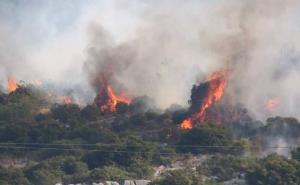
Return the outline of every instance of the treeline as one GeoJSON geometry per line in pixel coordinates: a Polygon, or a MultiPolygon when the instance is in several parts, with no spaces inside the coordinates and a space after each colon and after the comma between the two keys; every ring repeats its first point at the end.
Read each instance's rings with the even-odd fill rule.
{"type": "Polygon", "coordinates": [[[17,184],[52,185],[59,182],[67,184],[85,182],[89,183],[104,180],[122,181],[126,179],[154,179],[152,184],[163,185],[194,185],[217,184],[234,179],[242,179],[252,185],[265,184],[300,184],[300,174],[299,167],[300,149],[295,149],[292,153],[294,160],[276,155],[271,155],[261,159],[258,158],[266,148],[271,148],[267,138],[274,135],[291,139],[298,137],[297,130],[300,130],[300,126],[297,120],[289,118],[273,118],[268,120],[266,125],[256,123],[236,123],[236,125],[219,125],[211,123],[201,124],[189,131],[180,129],[178,125],[185,116],[186,112],[182,109],[170,110],[160,113],[154,110],[147,110],[145,104],[145,98],[138,98],[132,105],[118,104],[116,113],[102,114],[93,104],[82,107],[75,104],[54,104],[48,94],[32,86],[23,85],[11,94],[0,94],[0,150],[1,156],[12,156],[17,159],[26,159],[22,167],[0,165],[0,184],[17,184]],[[207,159],[199,164],[196,169],[188,169],[173,170],[165,173],[159,178],[154,178],[154,168],[161,165],[170,166],[174,161],[191,156],[201,156],[206,155],[207,159]]]}

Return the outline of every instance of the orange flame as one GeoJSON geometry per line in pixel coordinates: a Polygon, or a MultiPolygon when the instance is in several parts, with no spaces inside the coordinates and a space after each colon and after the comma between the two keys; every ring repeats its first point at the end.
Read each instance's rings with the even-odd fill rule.
{"type": "Polygon", "coordinates": [[[95,104],[99,107],[100,107],[101,112],[107,113],[116,111],[116,105],[120,102],[124,103],[129,104],[131,103],[132,99],[129,97],[123,92],[119,94],[115,93],[111,85],[108,84],[108,79],[107,81],[106,76],[103,75],[101,76],[102,86],[96,98],[95,99],[95,104]]]}
{"type": "Polygon", "coordinates": [[[266,101],[265,106],[265,107],[267,110],[267,111],[271,113],[275,112],[279,104],[279,102],[280,102],[278,97],[273,97],[275,98],[272,98],[266,101]]]}
{"type": "Polygon", "coordinates": [[[183,129],[185,129],[189,130],[193,128],[192,119],[190,118],[185,119],[183,122],[182,122],[180,127],[183,129]]]}
{"type": "Polygon", "coordinates": [[[122,93],[119,95],[116,94],[113,89],[109,84],[106,88],[107,96],[106,104],[102,105],[100,108],[102,112],[112,112],[116,111],[116,107],[117,103],[122,102],[128,104],[132,103],[131,102],[131,98],[127,97],[125,93],[122,93]]]}
{"type": "Polygon", "coordinates": [[[183,129],[192,129],[193,127],[193,122],[198,121],[202,122],[204,121],[206,117],[206,113],[207,109],[215,103],[221,100],[222,97],[224,93],[225,88],[227,84],[228,78],[228,71],[226,70],[220,70],[222,71],[218,71],[211,74],[208,79],[209,83],[209,89],[207,94],[203,101],[201,107],[200,106],[199,111],[187,118],[182,122],[180,127],[183,129]]]}
{"type": "Polygon", "coordinates": [[[15,91],[16,91],[17,87],[18,89],[17,81],[13,78],[9,78],[8,81],[7,88],[9,93],[11,93],[15,91]]]}

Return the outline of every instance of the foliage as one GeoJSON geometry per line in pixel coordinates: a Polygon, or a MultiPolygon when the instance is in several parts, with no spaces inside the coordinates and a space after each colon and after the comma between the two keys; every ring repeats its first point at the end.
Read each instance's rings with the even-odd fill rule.
{"type": "Polygon", "coordinates": [[[16,121],[30,121],[34,118],[33,114],[34,115],[40,111],[41,109],[46,108],[49,106],[49,102],[44,92],[30,85],[22,84],[24,85],[19,85],[18,89],[16,91],[9,94],[5,96],[3,95],[1,96],[0,107],[0,120],[3,120],[11,122],[16,121]]]}
{"type": "Polygon", "coordinates": [[[191,152],[196,154],[199,153],[206,153],[223,152],[226,150],[226,146],[227,146],[231,145],[233,141],[232,139],[232,135],[231,131],[223,126],[219,125],[211,124],[207,124],[203,125],[200,125],[195,127],[191,130],[187,132],[183,135],[179,144],[183,146],[187,146],[181,148],[181,151],[186,152],[191,152]],[[193,147],[192,147],[188,147],[189,146],[193,146],[193,147]],[[199,147],[194,147],[195,146],[197,146],[199,147]]]}
{"type": "Polygon", "coordinates": [[[57,120],[58,120],[63,123],[72,123],[77,121],[80,117],[79,118],[80,112],[80,108],[75,104],[67,104],[61,105],[57,104],[51,108],[52,117],[57,120]]]}
{"type": "Polygon", "coordinates": [[[248,184],[255,185],[296,185],[300,184],[300,165],[299,161],[286,159],[285,157],[276,155],[277,154],[273,154],[273,155],[268,156],[265,158],[260,160],[255,168],[247,173],[246,177],[248,184]]]}
{"type": "Polygon", "coordinates": [[[268,118],[267,120],[267,123],[264,127],[260,128],[260,134],[266,136],[271,136],[276,137],[280,136],[297,137],[295,138],[299,137],[300,128],[300,124],[297,119],[293,118],[288,118],[290,117],[285,118],[281,117],[276,117],[272,118],[268,118]]]}
{"type": "Polygon", "coordinates": [[[194,171],[190,169],[182,169],[184,170],[179,170],[171,171],[167,172],[162,178],[151,183],[149,184],[152,185],[204,185],[205,182],[201,176],[201,175],[194,171]]]}
{"type": "MultiPolygon", "coordinates": [[[[150,142],[146,142],[141,139],[137,137],[129,136],[123,136],[123,139],[118,140],[112,145],[108,145],[99,143],[97,147],[97,151],[90,152],[83,156],[83,161],[87,163],[90,169],[98,168],[102,166],[112,165],[113,164],[127,168],[131,169],[134,172],[140,177],[147,176],[151,175],[150,165],[145,165],[153,163],[160,164],[163,162],[168,164],[168,159],[164,156],[157,153],[161,151],[158,146],[150,142]],[[137,171],[138,168],[141,171],[137,171]]],[[[163,149],[167,152],[167,147],[163,149]]],[[[170,152],[173,150],[169,150],[170,152]]]]}
{"type": "Polygon", "coordinates": [[[84,119],[88,121],[93,121],[97,120],[98,116],[99,118],[100,113],[96,106],[87,105],[87,106],[82,109],[80,113],[80,116],[84,119]]]}
{"type": "Polygon", "coordinates": [[[95,181],[102,181],[107,180],[120,182],[124,180],[129,179],[131,178],[129,173],[126,171],[122,169],[115,166],[105,166],[101,168],[96,168],[91,171],[90,176],[90,180],[95,181]]]}
{"type": "Polygon", "coordinates": [[[114,113],[104,114],[94,105],[88,105],[82,108],[74,104],[62,105],[49,103],[48,97],[42,92],[30,86],[22,86],[16,91],[9,94],[0,94],[0,143],[11,143],[0,148],[1,155],[23,157],[30,161],[24,169],[7,168],[0,168],[0,184],[17,184],[52,185],[59,182],[67,184],[74,183],[89,182],[93,180],[108,180],[121,181],[125,179],[152,179],[154,174],[153,168],[162,165],[168,166],[179,156],[186,153],[199,154],[209,154],[207,161],[202,161],[202,165],[195,170],[187,169],[169,171],[160,178],[152,183],[159,185],[208,185],[232,179],[246,173],[247,182],[252,185],[267,184],[299,184],[300,168],[299,160],[300,156],[299,148],[292,151],[292,157],[298,160],[290,160],[280,156],[272,155],[258,161],[258,165],[254,165],[255,160],[244,158],[244,154],[249,154],[254,141],[252,137],[264,135],[271,136],[279,136],[298,137],[300,128],[298,120],[290,118],[272,118],[267,120],[267,125],[257,128],[258,123],[254,126],[250,122],[238,127],[232,124],[226,126],[202,123],[188,131],[179,129],[177,124],[185,117],[186,111],[179,108],[161,113],[149,109],[145,104],[151,104],[150,100],[144,97],[135,99],[131,105],[118,103],[114,113]],[[232,132],[235,126],[239,132],[247,128],[244,134],[235,134],[239,140],[233,140],[232,132]],[[204,179],[215,179],[219,182],[211,182],[204,179]]]}
{"type": "Polygon", "coordinates": [[[52,185],[58,182],[74,183],[84,179],[88,176],[88,169],[86,164],[77,159],[73,157],[58,156],[60,157],[55,157],[48,160],[42,162],[36,166],[35,166],[27,171],[26,174],[27,178],[34,184],[39,184],[44,185],[52,184],[52,185]]]}
{"type": "Polygon", "coordinates": [[[291,155],[293,159],[300,161],[300,147],[297,148],[292,151],[291,150],[291,155]]]}
{"type": "Polygon", "coordinates": [[[10,185],[17,184],[24,185],[28,185],[30,184],[26,177],[24,177],[24,175],[21,170],[9,169],[0,168],[0,184],[3,185],[10,185]]]}
{"type": "Polygon", "coordinates": [[[197,171],[200,173],[210,177],[214,177],[218,182],[227,181],[236,178],[238,178],[241,174],[245,173],[253,167],[256,161],[252,159],[248,159],[244,157],[240,157],[229,155],[228,156],[216,155],[217,156],[213,156],[208,160],[206,161],[197,168],[197,171]]]}
{"type": "Polygon", "coordinates": [[[125,114],[127,111],[128,113],[129,107],[127,103],[119,102],[118,104],[117,102],[116,108],[116,112],[119,114],[125,114]]]}

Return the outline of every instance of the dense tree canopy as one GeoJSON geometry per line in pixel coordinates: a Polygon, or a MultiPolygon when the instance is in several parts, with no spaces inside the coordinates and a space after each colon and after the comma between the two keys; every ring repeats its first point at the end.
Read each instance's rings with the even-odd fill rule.
{"type": "Polygon", "coordinates": [[[219,125],[211,124],[207,124],[203,125],[200,125],[185,133],[183,135],[179,143],[180,145],[185,146],[180,149],[185,152],[202,153],[221,152],[226,150],[226,146],[230,146],[231,145],[233,141],[232,139],[232,135],[231,131],[223,126],[219,125]]]}
{"type": "MultiPolygon", "coordinates": [[[[244,179],[244,174],[249,185],[287,185],[300,184],[299,161],[299,148],[294,150],[291,154],[294,160],[290,160],[282,156],[272,155],[262,159],[257,159],[254,153],[259,155],[269,137],[278,136],[289,139],[297,137],[300,129],[299,122],[291,118],[270,118],[265,126],[249,126],[249,122],[238,129],[238,134],[234,133],[233,124],[224,125],[218,124],[201,123],[190,130],[183,130],[178,126],[179,120],[185,117],[186,112],[181,108],[163,112],[147,108],[142,97],[138,98],[130,105],[118,103],[115,112],[104,114],[94,105],[89,105],[82,107],[75,104],[61,104],[53,103],[49,97],[37,89],[26,85],[21,87],[16,91],[9,94],[0,93],[0,159],[9,157],[14,160],[7,160],[13,164],[0,164],[0,184],[8,185],[13,184],[32,185],[52,185],[59,182],[64,183],[77,183],[107,180],[121,181],[127,179],[153,179],[157,167],[171,168],[174,164],[183,163],[191,159],[202,161],[196,169],[185,169],[181,167],[170,171],[165,171],[162,175],[156,176],[152,184],[161,185],[201,185],[216,184],[233,179],[244,179]],[[16,159],[22,159],[21,165],[14,164],[16,159]],[[244,128],[252,128],[242,133],[244,128]],[[280,132],[276,132],[279,128],[280,132]]],[[[146,99],[147,103],[151,104],[150,100],[146,99]]],[[[190,167],[185,163],[185,167],[190,167]]]]}
{"type": "Polygon", "coordinates": [[[279,156],[274,154],[267,157],[258,161],[257,166],[252,170],[248,173],[246,177],[248,184],[255,185],[296,185],[300,184],[300,164],[298,161],[294,160],[287,159],[282,156],[279,156]]]}

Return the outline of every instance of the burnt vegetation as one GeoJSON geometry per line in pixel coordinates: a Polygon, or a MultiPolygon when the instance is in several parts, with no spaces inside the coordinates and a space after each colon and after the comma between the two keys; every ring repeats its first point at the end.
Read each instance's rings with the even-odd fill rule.
{"type": "MultiPolygon", "coordinates": [[[[107,113],[101,112],[96,105],[87,105],[83,107],[76,104],[59,104],[53,103],[46,93],[30,85],[24,84],[10,94],[0,93],[0,148],[1,152],[0,184],[17,184],[52,185],[58,182],[68,183],[93,182],[104,180],[121,181],[127,179],[149,179],[153,180],[152,184],[163,185],[192,185],[217,184],[236,179],[252,185],[265,184],[295,185],[300,183],[300,168],[298,143],[299,139],[300,124],[295,118],[284,118],[280,117],[270,118],[264,123],[253,120],[248,116],[244,119],[227,120],[222,123],[212,121],[198,124],[190,130],[180,129],[180,123],[193,108],[189,110],[171,108],[163,112],[147,108],[146,104],[151,100],[144,97],[133,99],[131,105],[120,101],[116,106],[116,111],[107,113]],[[174,163],[185,159],[205,157],[201,161],[195,164],[195,169],[187,165],[181,168],[171,170],[155,176],[155,167],[162,166],[171,168],[174,163]],[[276,151],[276,146],[283,147],[282,143],[292,143],[294,147],[286,144],[284,150],[286,156],[290,156],[295,159],[289,159],[283,156],[273,154],[269,156],[268,155],[276,151]],[[278,145],[278,137],[282,142],[278,145]],[[8,157],[14,160],[4,160],[8,157]]],[[[247,115],[244,109],[239,109],[243,114],[247,115]]]]}

